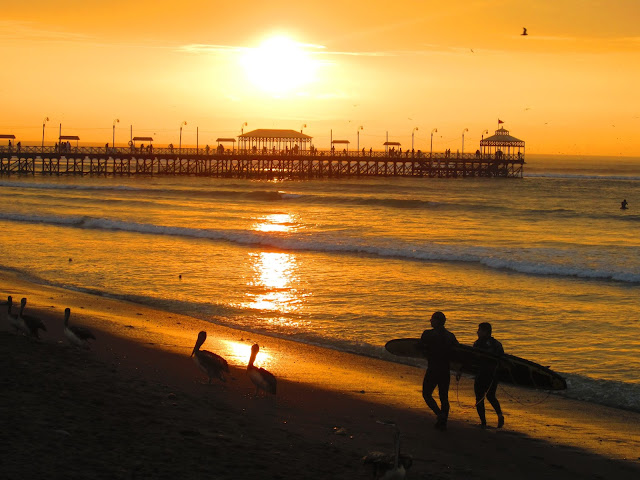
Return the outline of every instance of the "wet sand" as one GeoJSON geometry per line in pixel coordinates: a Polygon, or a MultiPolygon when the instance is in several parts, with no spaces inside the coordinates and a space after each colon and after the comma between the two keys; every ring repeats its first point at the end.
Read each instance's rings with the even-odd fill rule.
{"type": "MultiPolygon", "coordinates": [[[[508,387],[497,391],[507,418],[505,428],[480,430],[473,404],[471,378],[451,385],[452,412],[446,433],[433,429],[434,418],[420,396],[422,369],[230,329],[187,317],[117,300],[33,284],[3,271],[0,280],[0,296],[28,297],[28,312],[42,317],[48,329],[37,342],[9,331],[4,309],[0,315],[1,407],[5,428],[0,429],[0,478],[9,478],[258,478],[372,478],[360,461],[369,450],[392,451],[392,429],[376,420],[397,422],[402,435],[402,452],[413,455],[414,462],[406,478],[475,478],[480,479],[547,478],[637,478],[640,473],[640,414],[508,387]],[[203,347],[227,358],[232,372],[226,383],[208,384],[189,356],[199,331],[205,329],[209,336],[203,347]],[[256,363],[278,376],[278,397],[254,398],[255,389],[244,371],[252,343],[262,346],[256,363]],[[71,322],[92,328],[98,339],[89,352],[67,346],[62,333],[64,307],[71,307],[71,322]]],[[[488,411],[488,421],[495,426],[495,416],[488,411]]]]}

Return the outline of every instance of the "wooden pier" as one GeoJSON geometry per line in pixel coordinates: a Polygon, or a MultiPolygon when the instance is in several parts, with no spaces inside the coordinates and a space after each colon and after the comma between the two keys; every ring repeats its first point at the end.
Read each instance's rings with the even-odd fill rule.
{"type": "Polygon", "coordinates": [[[379,176],[388,177],[418,177],[441,178],[492,177],[519,178],[523,173],[524,157],[520,155],[482,155],[472,154],[450,155],[446,153],[393,154],[389,152],[343,152],[319,151],[277,152],[258,150],[226,150],[222,154],[218,150],[153,148],[153,151],[127,148],[72,147],[70,151],[60,152],[55,147],[23,147],[18,151],[0,146],[0,176],[19,175],[130,176],[183,175],[217,177],[254,178],[316,178],[365,177],[379,176]]]}
{"type": "MultiPolygon", "coordinates": [[[[136,146],[135,140],[152,142],[152,137],[134,137],[127,147],[73,147],[66,139],[80,140],[77,136],[60,136],[60,143],[53,147],[12,145],[0,147],[0,176],[19,175],[75,175],[82,176],[183,175],[217,177],[250,178],[403,177],[451,178],[488,177],[522,178],[524,162],[524,141],[511,136],[505,128],[499,128],[494,135],[480,141],[480,149],[471,154],[445,152],[395,151],[396,142],[387,142],[385,151],[348,150],[349,140],[333,140],[331,150],[321,151],[311,145],[311,137],[298,131],[259,129],[238,136],[240,148],[235,148],[235,138],[219,138],[217,148],[174,148],[171,144],[166,148],[154,148],[151,144],[136,146]],[[335,149],[335,143],[347,146],[340,152],[335,149]],[[223,143],[233,143],[232,148],[224,148],[223,143]],[[388,145],[395,145],[390,151],[388,145]]],[[[6,135],[2,138],[16,139],[13,135],[6,135]]]]}

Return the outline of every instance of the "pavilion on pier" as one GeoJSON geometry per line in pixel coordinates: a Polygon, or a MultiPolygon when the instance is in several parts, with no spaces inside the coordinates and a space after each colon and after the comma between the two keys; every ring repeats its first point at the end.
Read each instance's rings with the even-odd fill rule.
{"type": "Polygon", "coordinates": [[[260,149],[270,151],[275,150],[279,151],[287,149],[289,151],[308,150],[311,144],[312,137],[301,132],[293,130],[267,129],[259,129],[244,133],[239,136],[239,147],[243,150],[256,150],[260,149]]]}
{"type": "Polygon", "coordinates": [[[401,144],[402,143],[395,141],[385,141],[383,145],[385,148],[385,152],[389,153],[390,148],[388,147],[395,148],[397,147],[400,148],[401,144]]]}
{"type": "Polygon", "coordinates": [[[62,146],[63,141],[75,141],[76,143],[76,148],[78,148],[78,144],[80,139],[79,136],[75,135],[59,135],[59,142],[62,146]]]}
{"type": "Polygon", "coordinates": [[[223,144],[227,143],[231,143],[231,150],[235,152],[235,147],[236,139],[231,137],[220,137],[216,139],[217,145],[217,150],[220,151],[220,150],[224,151],[224,146],[223,144]]]}
{"type": "Polygon", "coordinates": [[[146,142],[151,145],[154,140],[153,137],[147,136],[137,136],[132,138],[133,147],[135,147],[136,142],[146,142]]]}
{"type": "Polygon", "coordinates": [[[344,152],[348,153],[350,141],[348,140],[342,140],[336,139],[338,140],[332,140],[331,142],[332,146],[331,149],[332,153],[335,153],[336,149],[336,145],[341,146],[345,145],[344,146],[343,148],[344,152]]]}
{"type": "Polygon", "coordinates": [[[517,156],[518,159],[524,159],[525,151],[525,142],[515,137],[511,136],[509,131],[502,127],[496,130],[494,135],[481,140],[480,144],[482,157],[489,156],[498,159],[505,158],[512,158],[517,156]]]}

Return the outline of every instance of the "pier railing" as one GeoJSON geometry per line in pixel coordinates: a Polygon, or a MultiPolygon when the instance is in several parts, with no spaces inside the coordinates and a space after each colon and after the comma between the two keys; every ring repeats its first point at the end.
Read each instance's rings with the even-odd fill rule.
{"type": "Polygon", "coordinates": [[[0,146],[0,156],[15,156],[26,155],[30,157],[35,155],[44,156],[80,155],[119,156],[140,156],[151,155],[174,156],[178,155],[187,158],[238,156],[280,157],[284,156],[295,157],[344,157],[365,159],[370,158],[411,159],[455,159],[472,160],[480,159],[491,160],[521,160],[524,156],[517,154],[484,154],[480,152],[468,153],[460,153],[409,151],[398,152],[376,151],[367,150],[363,151],[299,150],[295,152],[291,150],[253,149],[237,149],[197,148],[187,147],[179,148],[157,147],[101,147],[87,146],[63,148],[51,146],[24,146],[20,148],[0,146]]]}

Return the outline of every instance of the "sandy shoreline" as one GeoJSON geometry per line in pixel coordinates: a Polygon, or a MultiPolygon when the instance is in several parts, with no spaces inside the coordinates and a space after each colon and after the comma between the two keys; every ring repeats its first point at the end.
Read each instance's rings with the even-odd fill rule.
{"type": "Polygon", "coordinates": [[[3,478],[34,476],[77,478],[245,478],[368,478],[360,460],[370,450],[392,450],[392,431],[375,420],[394,420],[402,432],[402,450],[415,458],[407,478],[636,478],[640,472],[640,414],[613,409],[552,396],[539,405],[517,390],[513,399],[499,393],[508,421],[505,430],[479,430],[473,404],[470,378],[452,385],[451,425],[446,433],[437,432],[420,394],[422,371],[415,368],[243,332],[130,303],[29,283],[8,272],[2,272],[1,296],[29,297],[28,310],[43,317],[48,329],[40,343],[9,333],[4,310],[0,316],[0,347],[2,351],[2,417],[8,419],[8,427],[0,434],[7,448],[0,449],[0,473],[3,478]],[[231,363],[231,377],[226,384],[203,385],[202,376],[189,357],[198,332],[204,328],[210,336],[203,347],[223,355],[231,363]],[[262,346],[257,362],[278,376],[278,399],[253,399],[253,387],[244,371],[250,345],[256,341],[262,346]],[[79,352],[63,344],[62,313],[66,306],[72,309],[71,321],[94,328],[99,339],[90,352],[79,352]],[[343,428],[347,435],[336,434],[334,427],[343,428]]]}

